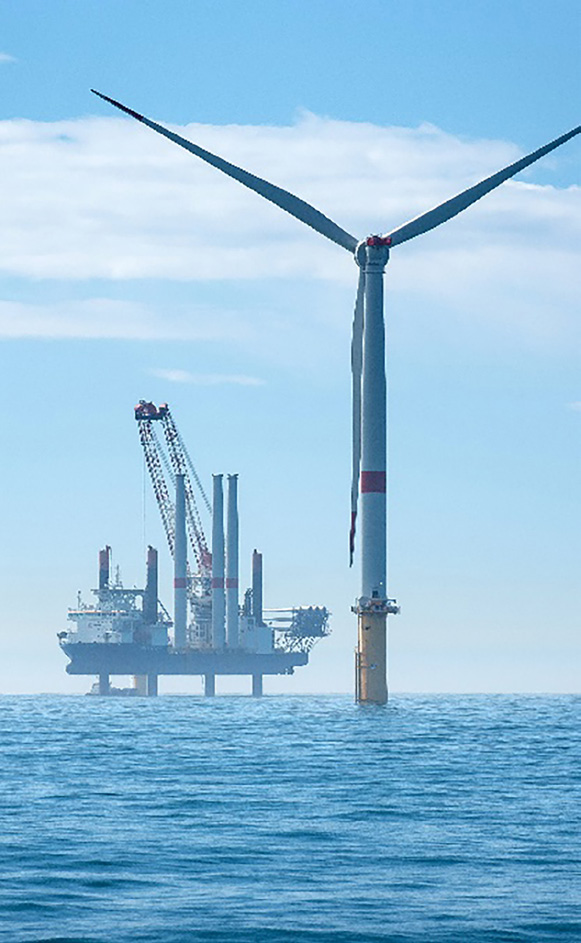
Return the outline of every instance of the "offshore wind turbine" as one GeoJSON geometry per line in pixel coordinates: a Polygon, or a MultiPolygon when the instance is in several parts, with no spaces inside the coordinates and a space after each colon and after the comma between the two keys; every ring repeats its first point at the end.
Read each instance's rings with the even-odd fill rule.
{"type": "Polygon", "coordinates": [[[289,192],[228,162],[109,97],[93,89],[95,94],[257,193],[352,254],[360,270],[353,324],[352,347],[353,464],[351,501],[350,562],[353,557],[359,493],[361,505],[361,574],[360,595],[354,608],[358,618],[358,643],[356,653],[356,697],[358,701],[382,704],[387,701],[387,651],[386,640],[387,614],[399,612],[394,600],[388,597],[386,551],[387,532],[386,443],[387,424],[383,279],[391,248],[441,225],[519,172],[581,132],[579,126],[439,205],[384,235],[375,235],[359,240],[312,206],[289,192]]]}

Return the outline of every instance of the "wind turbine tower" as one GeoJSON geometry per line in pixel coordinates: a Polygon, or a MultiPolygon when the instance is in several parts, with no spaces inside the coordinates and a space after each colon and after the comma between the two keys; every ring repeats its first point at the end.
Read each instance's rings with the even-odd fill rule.
{"type": "Polygon", "coordinates": [[[92,90],[98,96],[257,193],[352,254],[359,269],[359,280],[353,325],[352,348],[353,410],[353,468],[351,506],[350,554],[353,560],[359,494],[361,503],[361,574],[360,595],[354,608],[358,619],[358,644],[356,654],[356,697],[359,702],[384,704],[387,700],[387,676],[386,633],[388,613],[397,613],[398,607],[388,594],[386,552],[387,515],[386,474],[386,384],[383,297],[383,277],[391,249],[446,222],[507,180],[581,132],[579,126],[434,208],[384,235],[375,235],[359,240],[309,204],[287,191],[228,162],[102,93],[92,90]]]}

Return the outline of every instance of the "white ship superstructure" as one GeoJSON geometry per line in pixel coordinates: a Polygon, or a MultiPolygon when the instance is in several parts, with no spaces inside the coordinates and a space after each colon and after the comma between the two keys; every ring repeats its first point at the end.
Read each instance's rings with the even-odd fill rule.
{"type": "Polygon", "coordinates": [[[68,610],[68,619],[75,623],[75,628],[66,632],[66,640],[69,644],[78,643],[145,644],[155,646],[167,646],[169,642],[167,623],[158,623],[146,626],[144,623],[142,610],[137,608],[132,599],[132,605],[126,608],[116,602],[117,608],[94,607],[81,605],[81,608],[68,610]]]}
{"type": "Polygon", "coordinates": [[[147,583],[144,589],[124,588],[118,571],[114,583],[110,579],[111,548],[107,546],[99,554],[99,588],[92,591],[96,598],[96,604],[86,604],[79,598],[77,607],[68,610],[68,619],[74,623],[74,628],[59,634],[61,645],[134,645],[167,647],[169,643],[168,630],[172,623],[167,616],[159,617],[160,604],[157,599],[157,552],[150,546],[147,558],[147,583]]]}

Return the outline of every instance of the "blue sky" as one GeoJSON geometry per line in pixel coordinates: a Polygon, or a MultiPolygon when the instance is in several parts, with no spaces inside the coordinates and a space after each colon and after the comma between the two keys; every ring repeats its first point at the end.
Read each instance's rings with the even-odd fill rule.
{"type": "MultiPolygon", "coordinates": [[[[152,501],[146,490],[132,407],[139,397],[168,401],[206,483],[213,471],[240,472],[242,560],[258,545],[265,554],[268,605],[320,602],[333,610],[333,637],[315,650],[311,666],[291,679],[267,680],[266,691],[350,691],[356,626],[348,609],[357,592],[357,570],[346,567],[350,460],[349,339],[356,272],[345,253],[89,95],[92,85],[304,197],[356,234],[389,229],[581,122],[581,12],[577,3],[479,2],[297,2],[28,2],[0,5],[1,121],[0,327],[6,460],[2,464],[2,569],[5,579],[0,691],[83,691],[88,681],[68,678],[55,639],[79,590],[95,585],[97,549],[110,542],[127,583],[141,583],[145,540],[162,549],[163,597],[168,606],[170,568],[152,501]]],[[[577,138],[440,230],[393,251],[386,278],[390,393],[390,591],[403,606],[390,628],[390,681],[394,691],[578,691],[581,419],[579,284],[581,144],[577,138]]],[[[187,680],[161,689],[199,690],[198,680],[187,680]]]]}

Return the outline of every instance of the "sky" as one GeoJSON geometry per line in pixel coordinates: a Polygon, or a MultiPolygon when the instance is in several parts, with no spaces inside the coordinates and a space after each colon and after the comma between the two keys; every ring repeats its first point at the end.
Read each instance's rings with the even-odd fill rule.
{"type": "MultiPolygon", "coordinates": [[[[0,693],[84,692],[92,679],[68,677],[55,634],[67,627],[67,608],[96,585],[98,549],[109,543],[126,585],[143,585],[146,544],[160,547],[161,599],[171,607],[171,566],[143,465],[132,409],[140,398],[168,403],[208,490],[213,472],[240,473],[242,584],[249,585],[252,548],[264,551],[266,605],[322,604],[332,610],[332,634],[293,677],[265,679],[265,693],[351,692],[359,568],[348,568],[350,460],[350,333],[357,272],[348,254],[89,93],[94,86],[209,149],[299,195],[358,236],[387,231],[581,123],[581,9],[578,2],[422,0],[372,0],[364,7],[344,0],[209,2],[198,0],[4,0],[0,4],[0,329],[4,448],[1,474],[3,606],[0,661],[0,693]]],[[[389,625],[389,687],[396,692],[579,692],[581,393],[580,355],[581,137],[573,140],[443,227],[393,250],[386,276],[389,397],[389,591],[402,607],[389,625]]],[[[160,691],[201,692],[200,679],[160,679],[160,691]]],[[[218,692],[249,692],[250,679],[218,680],[218,692]]]]}

